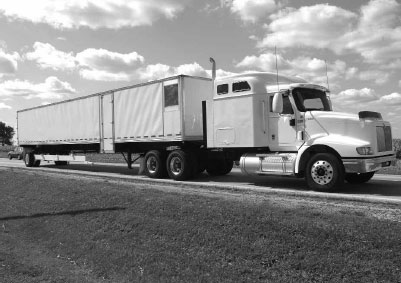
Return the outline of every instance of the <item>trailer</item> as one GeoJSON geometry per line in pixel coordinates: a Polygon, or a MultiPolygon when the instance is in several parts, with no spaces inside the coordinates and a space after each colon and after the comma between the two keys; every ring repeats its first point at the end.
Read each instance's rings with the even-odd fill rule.
{"type": "Polygon", "coordinates": [[[65,165],[70,161],[85,161],[85,157],[76,153],[82,152],[123,153],[129,168],[133,162],[132,154],[139,155],[143,160],[144,173],[152,178],[169,177],[178,181],[190,179],[205,170],[211,175],[224,175],[232,171],[234,161],[240,166],[243,173],[258,176],[277,175],[304,178],[311,189],[329,192],[340,186],[345,180],[351,183],[365,183],[381,168],[395,165],[395,154],[392,147],[391,124],[383,120],[380,113],[362,110],[358,115],[334,112],[329,97],[329,90],[322,86],[309,83],[301,78],[268,73],[247,73],[215,79],[215,64],[213,64],[213,79],[182,75],[108,91],[48,105],[18,111],[18,142],[24,149],[24,161],[27,167],[39,166],[41,161],[53,161],[59,165],[65,165]]]}

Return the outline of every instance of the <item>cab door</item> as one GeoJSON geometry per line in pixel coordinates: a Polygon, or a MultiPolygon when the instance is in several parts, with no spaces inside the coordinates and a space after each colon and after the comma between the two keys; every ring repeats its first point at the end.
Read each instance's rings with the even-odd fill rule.
{"type": "Polygon", "coordinates": [[[292,99],[288,94],[283,94],[283,111],[280,113],[276,113],[270,112],[269,119],[270,120],[269,127],[269,146],[272,151],[297,151],[303,142],[302,135],[298,133],[303,130],[303,125],[304,123],[302,113],[299,113],[294,106],[292,99]]]}

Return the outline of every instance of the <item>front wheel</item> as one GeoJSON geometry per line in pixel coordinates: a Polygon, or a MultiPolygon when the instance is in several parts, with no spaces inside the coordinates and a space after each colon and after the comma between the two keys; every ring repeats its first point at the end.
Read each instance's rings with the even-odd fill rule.
{"type": "Polygon", "coordinates": [[[361,184],[367,182],[374,176],[375,172],[369,172],[365,173],[348,173],[345,175],[345,179],[348,183],[355,184],[361,184]]]}
{"type": "Polygon", "coordinates": [[[320,191],[328,192],[333,191],[338,187],[342,185],[344,181],[344,171],[338,158],[332,154],[326,153],[319,153],[312,156],[307,164],[305,178],[307,183],[309,187],[315,190],[320,191]]]}

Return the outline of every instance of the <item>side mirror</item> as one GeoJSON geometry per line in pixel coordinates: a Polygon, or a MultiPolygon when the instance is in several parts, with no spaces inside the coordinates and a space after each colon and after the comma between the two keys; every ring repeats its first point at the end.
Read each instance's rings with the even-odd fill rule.
{"type": "Polygon", "coordinates": [[[274,98],[273,96],[272,107],[272,112],[275,113],[282,113],[283,111],[283,97],[281,93],[275,93],[274,98]]]}

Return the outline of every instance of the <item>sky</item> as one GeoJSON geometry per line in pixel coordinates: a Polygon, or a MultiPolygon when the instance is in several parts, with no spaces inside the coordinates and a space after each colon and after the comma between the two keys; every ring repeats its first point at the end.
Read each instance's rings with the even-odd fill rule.
{"type": "Polygon", "coordinates": [[[384,119],[391,122],[393,129],[393,137],[401,138],[401,6],[400,0],[327,0],[323,2],[307,0],[69,0],[0,0],[0,121],[16,128],[16,111],[23,109],[180,74],[203,76],[211,76],[209,57],[216,59],[218,76],[255,71],[276,72],[276,50],[279,74],[299,76],[313,83],[327,86],[326,65],[334,111],[357,113],[364,110],[381,112],[384,119]]]}

